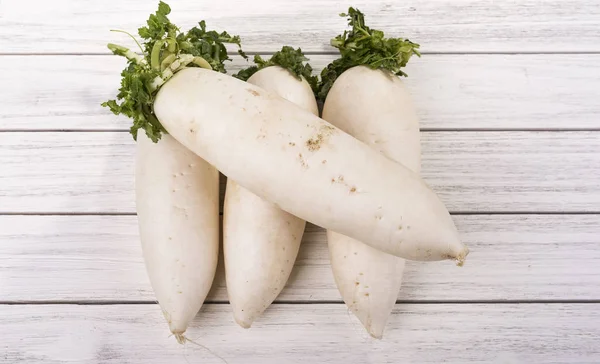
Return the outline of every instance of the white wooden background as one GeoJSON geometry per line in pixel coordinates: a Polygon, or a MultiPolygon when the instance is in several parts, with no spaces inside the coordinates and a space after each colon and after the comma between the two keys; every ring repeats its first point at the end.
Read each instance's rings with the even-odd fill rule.
{"type": "MultiPolygon", "coordinates": [[[[395,35],[402,34],[422,44],[423,58],[410,61],[408,83],[422,118],[423,176],[443,198],[472,253],[462,270],[449,263],[408,264],[405,282],[383,340],[371,340],[342,303],[331,275],[323,230],[309,224],[294,272],[281,297],[249,331],[236,326],[227,303],[222,267],[208,301],[189,330],[190,337],[210,350],[190,344],[181,347],[169,336],[143,269],[133,201],[133,142],[126,131],[129,121],[112,115],[98,105],[115,94],[123,61],[107,54],[105,42],[130,43],[124,36],[107,32],[113,27],[134,31],[156,7],[156,2],[139,0],[69,1],[0,0],[0,363],[222,363],[358,363],[600,363],[600,55],[600,2],[591,0],[354,0],[169,1],[173,9],[172,20],[186,27],[203,18],[212,26],[242,35],[247,50],[268,55],[284,44],[303,47],[318,70],[334,58],[327,41],[344,27],[346,21],[336,16],[350,5],[359,6],[373,25],[395,35]]],[[[244,64],[238,59],[229,69],[236,70],[244,64]]]]}

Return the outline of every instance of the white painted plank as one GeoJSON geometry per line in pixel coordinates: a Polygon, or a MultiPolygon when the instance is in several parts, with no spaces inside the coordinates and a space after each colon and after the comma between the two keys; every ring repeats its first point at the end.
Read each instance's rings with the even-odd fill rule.
{"type": "MultiPolygon", "coordinates": [[[[170,0],[173,11],[171,19],[184,29],[205,18],[210,27],[241,35],[248,51],[272,51],[284,44],[298,46],[311,51],[330,50],[328,40],[345,29],[345,20],[336,15],[354,5],[367,14],[369,24],[394,35],[401,35],[423,44],[423,51],[436,52],[537,52],[600,51],[600,5],[597,1],[583,0],[517,0],[513,1],[475,0],[408,0],[401,2],[386,0],[324,0],[282,1],[276,0],[211,2],[186,0],[170,0]]],[[[20,53],[107,52],[105,43],[115,41],[133,45],[123,34],[109,34],[109,29],[123,29],[134,33],[156,7],[156,2],[139,0],[131,1],[108,0],[103,2],[56,0],[51,2],[30,3],[25,1],[4,1],[0,3],[1,24],[0,49],[3,53],[20,53]]]]}
{"type": "MultiPolygon", "coordinates": [[[[450,210],[456,212],[595,212],[600,204],[600,133],[594,132],[423,132],[422,136],[423,152],[423,177],[440,196],[450,210]]],[[[78,212],[83,213],[111,212],[134,213],[133,168],[134,143],[129,134],[124,132],[83,133],[15,133],[0,133],[0,213],[78,212]]]]}
{"type": "Polygon", "coordinates": [[[189,343],[182,347],[170,336],[157,305],[72,306],[66,305],[0,306],[0,335],[3,339],[0,363],[12,364],[59,363],[121,364],[126,363],[162,364],[221,363],[235,364],[302,363],[366,363],[371,364],[416,363],[597,363],[600,359],[600,329],[598,325],[600,304],[450,305],[398,305],[393,312],[383,340],[378,341],[366,337],[363,329],[341,304],[319,305],[273,305],[248,331],[234,325],[228,305],[207,305],[200,313],[188,331],[190,337],[210,350],[189,343]]]}
{"type": "MultiPolygon", "coordinates": [[[[453,216],[463,239],[470,248],[471,253],[465,266],[459,269],[449,262],[431,263],[408,262],[404,278],[404,284],[398,299],[413,301],[493,301],[512,300],[521,301],[544,300],[600,300],[598,285],[600,281],[600,250],[596,248],[600,242],[600,215],[474,215],[470,216],[453,216]]],[[[154,296],[146,276],[137,230],[136,216],[0,216],[0,300],[13,302],[22,301],[66,301],[70,302],[93,301],[154,301],[154,296]]],[[[324,229],[308,224],[297,262],[287,286],[279,297],[280,301],[341,301],[331,273],[324,229]]],[[[209,301],[226,302],[227,298],[223,268],[221,263],[209,301]]]]}
{"type": "MultiPolygon", "coordinates": [[[[499,129],[600,128],[600,105],[598,101],[600,86],[600,55],[425,55],[420,59],[414,58],[406,69],[410,76],[405,80],[413,96],[420,115],[421,127],[425,129],[499,129]]],[[[101,102],[114,97],[119,84],[120,71],[124,66],[124,61],[114,56],[12,56],[0,58],[0,69],[11,70],[2,75],[3,83],[12,86],[0,88],[0,130],[68,129],[73,130],[127,130],[131,122],[127,119],[115,116],[99,106],[101,102]]],[[[335,56],[311,55],[311,63],[319,73],[335,56]]],[[[247,64],[238,56],[228,69],[234,73],[247,64]]]]}

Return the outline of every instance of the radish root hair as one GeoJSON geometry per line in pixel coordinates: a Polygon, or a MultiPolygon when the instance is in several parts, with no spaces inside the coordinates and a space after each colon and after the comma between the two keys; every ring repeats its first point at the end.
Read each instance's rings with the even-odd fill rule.
{"type": "Polygon", "coordinates": [[[228,362],[222,357],[207,347],[195,341],[190,339],[187,337],[182,333],[173,333],[172,336],[176,336],[175,337],[178,343],[183,345],[188,342],[197,346],[205,350],[211,354],[212,355],[220,359],[223,363],[228,364],[228,362]]]}
{"type": "Polygon", "coordinates": [[[185,343],[187,339],[183,333],[173,333],[176,339],[179,344],[185,344],[185,343]]]}

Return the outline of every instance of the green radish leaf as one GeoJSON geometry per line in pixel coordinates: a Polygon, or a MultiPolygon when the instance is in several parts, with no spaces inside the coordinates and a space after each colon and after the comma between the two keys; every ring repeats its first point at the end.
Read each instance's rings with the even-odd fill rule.
{"type": "Polygon", "coordinates": [[[254,62],[256,65],[251,66],[238,72],[234,77],[246,81],[255,73],[260,70],[267,67],[276,65],[288,70],[290,72],[298,79],[305,78],[313,90],[316,92],[318,83],[318,78],[312,74],[313,68],[307,61],[309,60],[299,48],[295,49],[289,46],[283,46],[281,50],[274,53],[268,60],[264,60],[261,56],[257,55],[254,56],[254,62]]]}
{"type": "Polygon", "coordinates": [[[135,140],[141,128],[152,141],[157,142],[166,131],[157,118],[153,110],[153,106],[156,95],[161,86],[171,78],[174,73],[186,67],[198,67],[211,68],[216,71],[226,73],[225,62],[230,61],[225,44],[236,44],[241,55],[247,58],[241,48],[241,41],[239,36],[232,36],[225,32],[208,31],[204,19],[195,27],[184,33],[168,19],[171,9],[167,4],[161,1],[156,12],[150,15],[145,26],[138,29],[138,33],[142,40],[140,47],[143,54],[140,55],[125,47],[113,44],[107,46],[114,54],[125,57],[128,61],[126,68],[121,73],[121,85],[115,99],[104,102],[101,106],[109,108],[115,115],[125,115],[133,120],[130,132],[135,140]]]}
{"type": "Polygon", "coordinates": [[[345,71],[350,68],[361,65],[367,66],[373,69],[380,69],[387,70],[398,76],[407,76],[402,70],[414,54],[420,57],[419,44],[414,43],[407,39],[399,38],[386,38],[383,31],[369,28],[365,23],[364,14],[357,9],[350,7],[347,13],[340,14],[340,16],[348,18],[348,24],[352,29],[337,36],[331,40],[331,45],[339,50],[341,57],[329,64],[321,73],[321,81],[318,86],[316,94],[319,100],[324,101],[335,80],[345,71]]]}

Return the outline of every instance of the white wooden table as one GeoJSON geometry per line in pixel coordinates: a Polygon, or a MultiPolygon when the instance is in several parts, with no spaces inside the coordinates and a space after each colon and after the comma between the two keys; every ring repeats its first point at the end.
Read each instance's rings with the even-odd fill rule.
{"type": "MultiPolygon", "coordinates": [[[[356,0],[171,1],[173,21],[186,28],[202,18],[212,27],[243,35],[246,50],[267,55],[286,43],[307,50],[317,71],[334,58],[327,40],[344,28],[345,20],[336,16],[350,5],[359,6],[374,26],[421,43],[424,57],[410,61],[408,83],[422,118],[423,175],[447,204],[472,254],[462,270],[449,263],[409,264],[405,282],[383,340],[371,340],[341,301],[331,274],[323,230],[309,224],[294,273],[278,300],[250,330],[242,330],[232,320],[221,269],[210,297],[189,331],[190,337],[211,350],[188,344],[183,347],[170,338],[145,274],[137,233],[133,194],[133,142],[127,130],[130,121],[111,115],[98,104],[115,94],[123,61],[107,53],[105,42],[129,43],[121,35],[107,32],[113,27],[134,31],[155,8],[156,2],[139,0],[69,1],[0,0],[0,363],[141,363],[148,364],[211,363],[240,363],[600,363],[600,2],[591,0],[356,0]]],[[[229,70],[237,70],[244,64],[238,59],[229,70]]]]}

